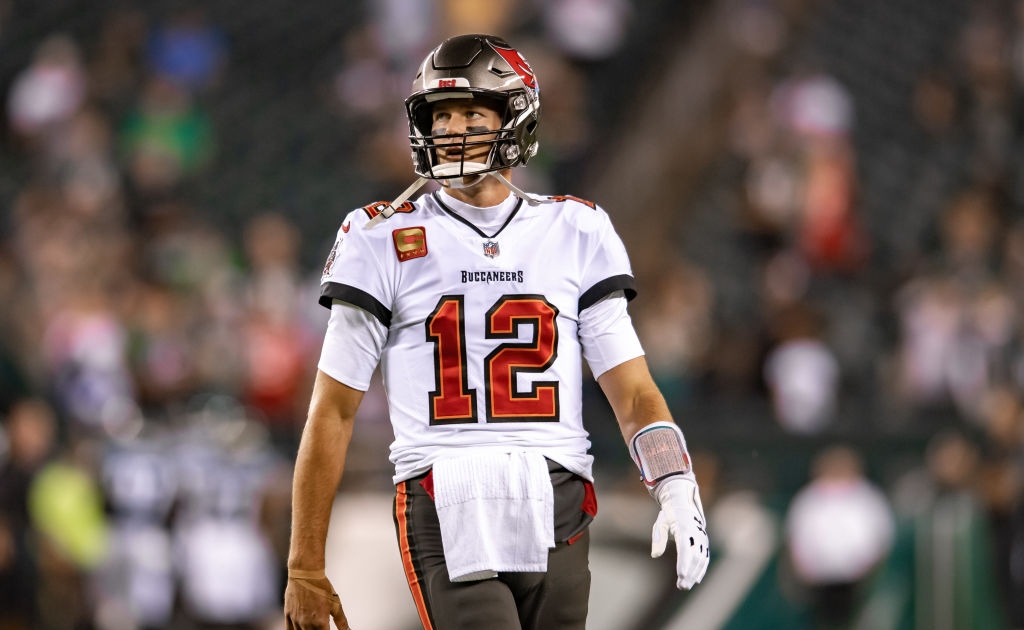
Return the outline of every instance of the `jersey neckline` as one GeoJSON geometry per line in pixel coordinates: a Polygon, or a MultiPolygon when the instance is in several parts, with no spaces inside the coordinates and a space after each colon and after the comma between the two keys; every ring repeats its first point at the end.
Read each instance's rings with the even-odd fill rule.
{"type": "Polygon", "coordinates": [[[461,215],[455,211],[442,201],[441,196],[438,191],[434,191],[431,195],[442,210],[450,216],[467,226],[479,235],[484,238],[492,239],[498,236],[510,223],[522,207],[523,201],[521,197],[516,196],[516,204],[500,227],[492,234],[487,234],[468,219],[461,215]]]}

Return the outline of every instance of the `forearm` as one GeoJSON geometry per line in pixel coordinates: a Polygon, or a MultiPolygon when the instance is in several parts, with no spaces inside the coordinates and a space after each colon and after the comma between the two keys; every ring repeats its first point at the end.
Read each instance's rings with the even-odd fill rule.
{"type": "Polygon", "coordinates": [[[677,552],[677,588],[688,589],[702,580],[710,561],[710,551],[702,504],[682,433],[674,424],[665,400],[651,377],[643,356],[615,366],[597,378],[614,411],[624,439],[647,487],[658,502],[661,509],[652,532],[652,558],[663,554],[670,538],[674,540],[677,552]]]}
{"type": "Polygon", "coordinates": [[[335,495],[342,476],[347,450],[351,439],[354,414],[361,393],[350,390],[339,395],[341,384],[320,373],[317,378],[308,416],[297,455],[293,482],[291,540],[288,567],[299,569],[318,569],[324,567],[326,538],[335,495]],[[348,399],[354,396],[356,400],[354,404],[348,399]]]}
{"type": "Polygon", "coordinates": [[[661,421],[672,421],[671,413],[660,391],[655,388],[638,393],[628,412],[617,418],[620,429],[624,439],[628,443],[633,436],[642,428],[654,422],[661,421]]]}
{"type": "Polygon", "coordinates": [[[642,428],[656,421],[672,421],[671,413],[663,396],[650,376],[645,360],[639,357],[615,367],[599,377],[598,381],[611,405],[623,437],[627,443],[642,428]]]}

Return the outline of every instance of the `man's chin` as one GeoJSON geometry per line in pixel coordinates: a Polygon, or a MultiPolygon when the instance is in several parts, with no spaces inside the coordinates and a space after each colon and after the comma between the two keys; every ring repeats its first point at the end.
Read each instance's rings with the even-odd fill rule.
{"type": "Polygon", "coordinates": [[[462,177],[452,178],[441,180],[441,186],[452,189],[468,189],[480,184],[486,178],[486,174],[478,174],[462,177]]]}
{"type": "Polygon", "coordinates": [[[487,168],[484,161],[449,161],[441,160],[433,170],[443,186],[454,189],[467,188],[478,185],[487,175],[478,171],[487,168]],[[464,173],[473,173],[476,169],[476,174],[467,174],[455,177],[449,176],[464,173]]]}

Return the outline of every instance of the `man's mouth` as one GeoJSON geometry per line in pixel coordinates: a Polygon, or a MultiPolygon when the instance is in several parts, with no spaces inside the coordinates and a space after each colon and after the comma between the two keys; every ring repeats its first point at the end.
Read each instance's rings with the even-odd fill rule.
{"type": "Polygon", "coordinates": [[[442,157],[449,160],[453,160],[457,161],[462,159],[464,156],[464,149],[459,145],[444,147],[441,151],[442,157]]]}

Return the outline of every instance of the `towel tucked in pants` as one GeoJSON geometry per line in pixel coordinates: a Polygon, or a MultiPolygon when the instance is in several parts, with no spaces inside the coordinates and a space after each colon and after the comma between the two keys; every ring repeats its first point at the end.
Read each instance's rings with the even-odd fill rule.
{"type": "Polygon", "coordinates": [[[596,511],[592,484],[552,462],[547,462],[554,493],[555,548],[549,550],[547,572],[499,573],[496,578],[467,582],[452,582],[448,575],[434,502],[432,472],[396,485],[395,520],[402,560],[411,593],[423,626],[430,629],[485,628],[496,630],[511,628],[554,630],[584,630],[589,594],[590,575],[588,563],[589,538],[587,528],[596,511]]]}

